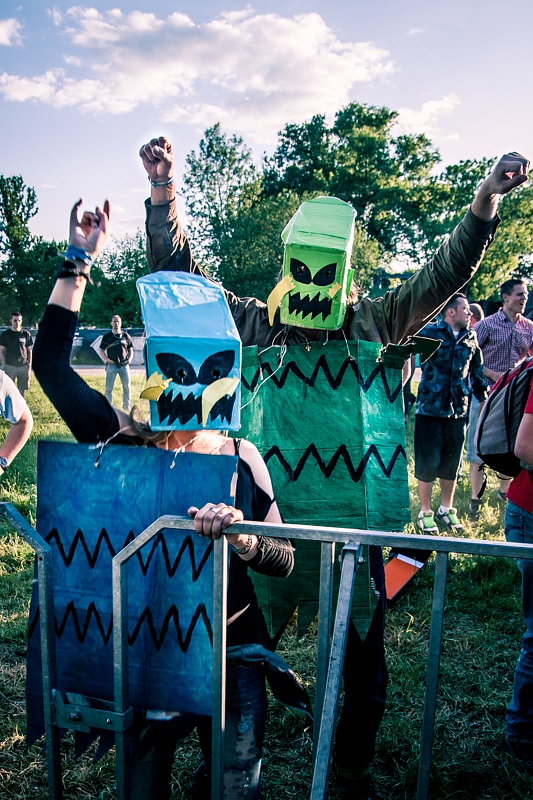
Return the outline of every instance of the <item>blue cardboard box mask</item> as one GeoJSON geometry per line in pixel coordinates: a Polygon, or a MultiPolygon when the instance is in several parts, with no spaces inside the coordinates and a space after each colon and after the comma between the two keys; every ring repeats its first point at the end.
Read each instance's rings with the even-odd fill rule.
{"type": "Polygon", "coordinates": [[[356,212],[351,205],[334,197],[317,197],[302,204],[282,232],[282,239],[285,245],[282,279],[273,290],[267,301],[270,325],[273,324],[276,309],[280,305],[280,320],[283,324],[325,330],[335,330],[342,326],[344,319],[354,271],[350,268],[356,212]]]}
{"type": "Polygon", "coordinates": [[[150,401],[150,426],[154,430],[240,429],[240,391],[241,341],[221,287],[202,277],[185,273],[158,272],[141,278],[137,282],[146,334],[145,359],[147,382],[141,396],[150,401]]]}

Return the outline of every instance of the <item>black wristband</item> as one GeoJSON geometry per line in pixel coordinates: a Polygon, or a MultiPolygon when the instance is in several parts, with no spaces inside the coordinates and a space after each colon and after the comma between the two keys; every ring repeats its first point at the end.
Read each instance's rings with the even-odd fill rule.
{"type": "Polygon", "coordinates": [[[84,271],[83,267],[69,260],[65,260],[63,266],[56,275],[56,279],[60,279],[80,276],[90,283],[94,284],[89,272],[84,271]]]}

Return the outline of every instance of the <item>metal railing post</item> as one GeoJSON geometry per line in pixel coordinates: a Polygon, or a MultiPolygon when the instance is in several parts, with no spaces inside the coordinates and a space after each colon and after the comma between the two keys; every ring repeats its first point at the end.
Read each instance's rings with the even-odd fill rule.
{"type": "Polygon", "coordinates": [[[4,518],[34,550],[36,558],[39,598],[39,618],[41,649],[44,723],[45,723],[46,753],[49,800],[62,800],[63,795],[61,771],[61,762],[59,729],[54,723],[53,700],[53,690],[57,684],[53,595],[52,548],[10,503],[0,503],[0,512],[4,518]]]}
{"type": "MultiPolygon", "coordinates": [[[[123,714],[128,706],[128,607],[127,600],[128,584],[126,566],[126,561],[117,560],[115,556],[112,562],[113,633],[114,681],[114,709],[116,713],[123,714]]],[[[115,763],[117,800],[129,800],[131,791],[130,781],[129,756],[127,749],[127,732],[123,730],[115,732],[115,763]]]]}
{"type": "Polygon", "coordinates": [[[220,800],[223,796],[223,789],[226,687],[226,631],[227,609],[228,553],[228,544],[226,536],[214,541],[213,642],[212,701],[212,745],[211,768],[211,800],[220,800]]]}
{"type": "Polygon", "coordinates": [[[333,600],[333,583],[335,552],[335,542],[321,542],[321,560],[318,622],[317,641],[316,678],[314,716],[312,760],[315,762],[324,701],[331,641],[331,631],[333,600]]]}
{"type": "Polygon", "coordinates": [[[424,712],[421,743],[417,795],[417,800],[427,800],[428,796],[436,709],[440,661],[441,654],[444,619],[448,556],[447,552],[438,552],[436,556],[436,563],[428,659],[424,712]]]}
{"type": "Polygon", "coordinates": [[[345,653],[352,602],[353,590],[357,567],[362,560],[362,548],[360,544],[347,543],[342,552],[342,566],[334,629],[332,638],[324,701],[314,764],[311,792],[311,800],[323,800],[326,796],[330,757],[345,653]]]}

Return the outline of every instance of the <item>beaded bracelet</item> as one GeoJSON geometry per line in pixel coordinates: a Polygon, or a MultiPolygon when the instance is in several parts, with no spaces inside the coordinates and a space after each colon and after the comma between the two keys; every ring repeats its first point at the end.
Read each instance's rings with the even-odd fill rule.
{"type": "Polygon", "coordinates": [[[152,186],[156,188],[158,187],[162,187],[171,185],[174,181],[174,177],[171,177],[169,180],[165,181],[158,182],[156,181],[152,181],[150,177],[148,175],[148,179],[151,185],[152,186]]]}
{"type": "Polygon", "coordinates": [[[248,553],[252,549],[253,543],[253,536],[249,533],[245,544],[242,548],[238,548],[233,545],[230,545],[234,552],[239,555],[243,555],[248,553]]]}

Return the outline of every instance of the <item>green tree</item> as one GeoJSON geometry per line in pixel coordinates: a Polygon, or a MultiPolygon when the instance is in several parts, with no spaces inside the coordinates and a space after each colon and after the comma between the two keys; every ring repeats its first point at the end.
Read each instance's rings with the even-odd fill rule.
{"type": "Polygon", "coordinates": [[[121,315],[124,327],[142,327],[140,307],[136,286],[136,280],[147,272],[145,252],[145,236],[140,230],[134,235],[128,235],[113,242],[113,246],[105,250],[91,270],[94,285],[88,285],[80,316],[81,324],[107,327],[113,314],[121,315]]]}
{"type": "Polygon", "coordinates": [[[531,265],[533,250],[533,186],[520,187],[502,199],[499,211],[502,220],[494,239],[483,260],[481,267],[469,284],[469,296],[473,299],[499,299],[499,286],[510,277],[518,277],[531,280],[531,265]]]}
{"type": "Polygon", "coordinates": [[[13,310],[19,310],[22,314],[26,324],[36,323],[41,317],[62,259],[59,250],[65,247],[64,243],[48,242],[31,234],[28,224],[38,211],[36,194],[34,189],[25,185],[22,176],[8,176],[0,175],[0,252],[4,255],[0,262],[0,316],[6,324],[13,310]]]}
{"type": "Polygon", "coordinates": [[[431,172],[440,159],[439,152],[424,135],[392,137],[392,129],[398,114],[388,109],[352,103],[337,113],[334,124],[327,128],[324,116],[316,116],[308,123],[286,126],[280,135],[280,142],[273,156],[265,161],[264,176],[264,193],[273,196],[289,189],[301,196],[307,192],[333,195],[352,204],[358,213],[358,218],[370,237],[378,242],[383,253],[392,256],[404,254],[413,258],[421,258],[426,242],[425,228],[428,219],[442,211],[435,203],[436,185],[431,172]]]}
{"type": "MultiPolygon", "coordinates": [[[[198,156],[194,151],[186,157],[187,170],[184,176],[185,197],[188,211],[190,233],[194,250],[203,266],[227,288],[240,296],[253,296],[265,301],[276,282],[283,258],[282,231],[302,201],[320,192],[324,185],[319,170],[331,180],[325,141],[325,125],[322,117],[316,117],[306,131],[300,126],[289,126],[296,158],[302,163],[308,158],[306,189],[297,193],[288,186],[274,195],[263,188],[267,176],[259,177],[251,159],[251,152],[238,137],[225,135],[218,125],[207,129],[200,143],[198,156]],[[316,147],[320,150],[319,156],[312,158],[316,147]]],[[[353,257],[358,286],[364,290],[368,287],[371,276],[380,262],[379,245],[369,238],[363,226],[359,223],[356,228],[353,257]]]]}
{"type": "Polygon", "coordinates": [[[31,244],[15,255],[11,254],[0,264],[1,283],[0,294],[0,317],[7,325],[12,311],[17,310],[21,312],[25,324],[35,324],[41,319],[55,280],[55,276],[61,267],[63,260],[62,252],[66,249],[66,243],[48,242],[39,237],[32,237],[31,244]]]}
{"type": "Polygon", "coordinates": [[[0,174],[0,250],[7,255],[16,257],[27,250],[32,245],[32,237],[28,227],[28,222],[38,211],[36,194],[34,189],[25,185],[22,176],[5,176],[0,174]]]}
{"type": "Polygon", "coordinates": [[[231,234],[225,237],[218,243],[216,276],[227,289],[242,297],[256,297],[265,301],[277,281],[283,258],[283,246],[281,234],[287,222],[297,209],[301,201],[297,195],[289,192],[274,198],[263,198],[261,194],[261,182],[258,180],[248,186],[242,193],[232,216],[231,234]]]}
{"type": "Polygon", "coordinates": [[[189,228],[199,257],[205,266],[216,274],[220,260],[220,253],[226,249],[233,233],[234,220],[243,191],[257,179],[257,171],[252,160],[251,150],[246,146],[241,138],[224,134],[218,124],[206,129],[200,142],[198,155],[194,150],[186,156],[186,171],[183,178],[185,196],[190,223],[189,228]]]}
{"type": "MultiPolygon", "coordinates": [[[[353,258],[357,281],[363,293],[371,287],[373,273],[399,256],[412,269],[426,262],[465,214],[478,188],[496,159],[463,160],[435,174],[440,160],[439,152],[425,135],[393,135],[397,112],[353,102],[338,112],[333,125],[328,126],[323,115],[316,115],[308,123],[287,125],[279,135],[279,143],[272,157],[264,159],[262,175],[254,169],[250,151],[240,138],[226,136],[217,125],[205,131],[198,155],[194,152],[188,156],[184,185],[194,249],[210,272],[240,296],[252,295],[266,300],[282,260],[281,231],[301,201],[320,194],[330,194],[351,203],[358,213],[353,258]]],[[[533,276],[533,226],[530,191],[523,189],[504,198],[501,204],[502,220],[496,238],[471,285],[470,294],[480,300],[491,295],[502,281],[514,274],[533,276]]]]}

